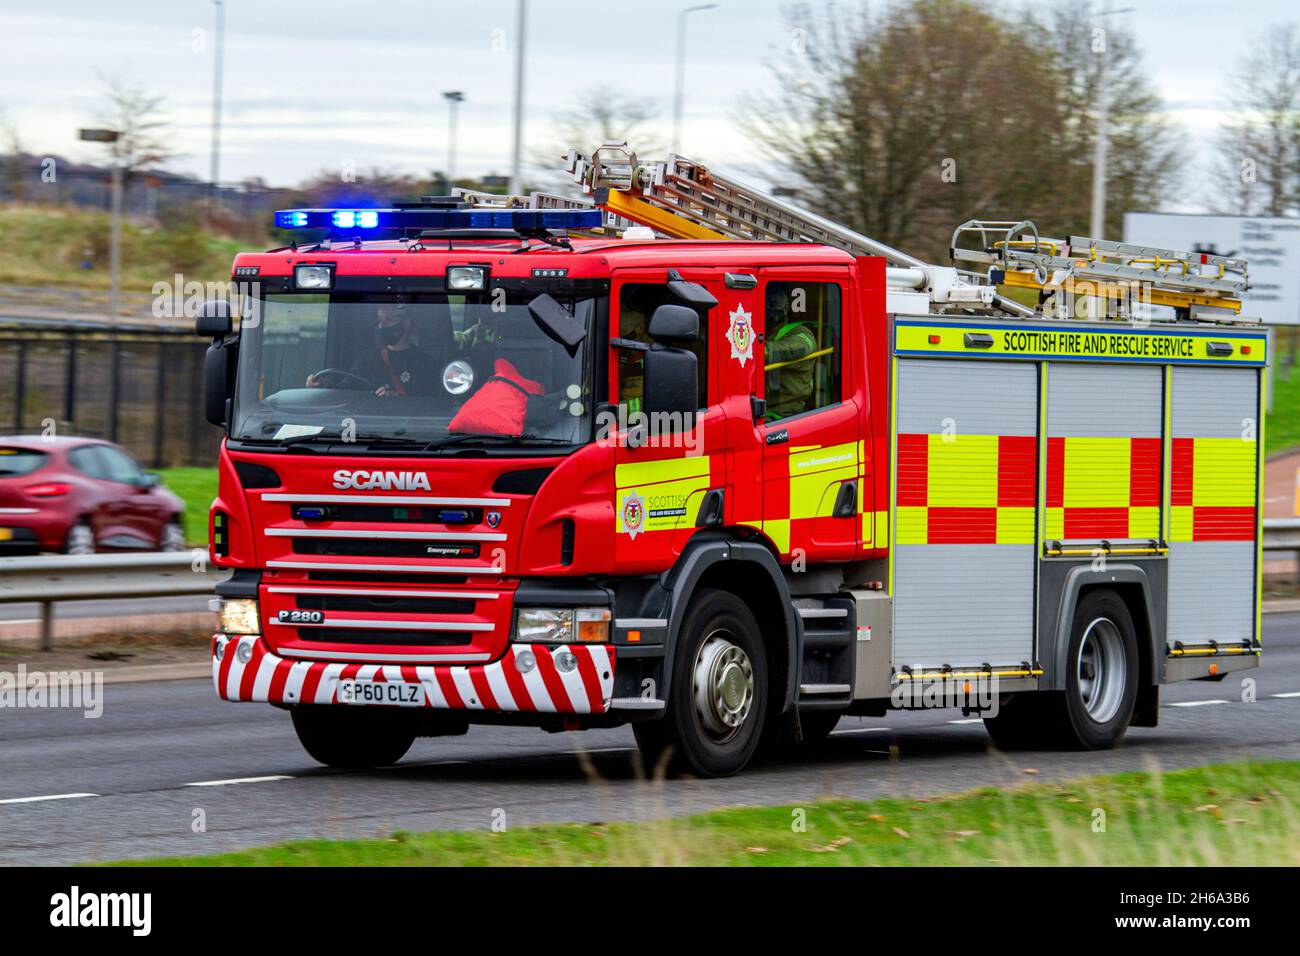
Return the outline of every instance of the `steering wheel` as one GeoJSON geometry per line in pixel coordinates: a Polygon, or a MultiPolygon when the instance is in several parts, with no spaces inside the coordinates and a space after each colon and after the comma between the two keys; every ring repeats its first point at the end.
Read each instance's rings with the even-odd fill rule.
{"type": "Polygon", "coordinates": [[[332,367],[320,370],[310,375],[309,380],[317,381],[317,387],[337,388],[342,387],[341,380],[352,380],[361,384],[365,391],[373,391],[378,387],[367,379],[350,371],[332,367]],[[325,378],[332,380],[332,384],[325,385],[325,378]]]}

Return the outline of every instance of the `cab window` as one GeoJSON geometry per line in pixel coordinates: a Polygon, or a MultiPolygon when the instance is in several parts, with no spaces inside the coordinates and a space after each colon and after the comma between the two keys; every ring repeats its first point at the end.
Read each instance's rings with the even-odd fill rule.
{"type": "MultiPolygon", "coordinates": [[[[665,304],[682,304],[662,284],[646,283],[629,283],[622,286],[619,296],[619,337],[650,344],[647,328],[650,317],[658,306],[665,304]]],[[[619,401],[630,412],[640,411],[644,386],[644,353],[628,349],[621,349],[617,351],[619,401]]],[[[700,316],[699,336],[688,348],[696,355],[698,371],[698,391],[701,408],[708,405],[708,317],[707,313],[700,316]]]]}
{"type": "Polygon", "coordinates": [[[773,422],[838,403],[841,399],[841,289],[836,283],[782,281],[767,283],[764,295],[764,339],[766,422],[773,422]]]}

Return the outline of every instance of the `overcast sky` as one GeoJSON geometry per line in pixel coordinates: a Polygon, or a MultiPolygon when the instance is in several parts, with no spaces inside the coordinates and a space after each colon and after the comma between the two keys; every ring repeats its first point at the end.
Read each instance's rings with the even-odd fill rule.
{"type": "MultiPolygon", "coordinates": [[[[276,185],[292,185],[317,172],[346,164],[423,173],[445,167],[447,110],[442,90],[464,90],[458,169],[463,175],[509,171],[515,0],[227,0],[222,181],[257,175],[276,185]]],[[[0,111],[17,127],[27,152],[97,160],[96,150],[75,140],[78,127],[92,124],[102,92],[95,71],[119,73],[165,96],[176,156],[170,168],[206,177],[211,123],[213,3],[204,0],[44,0],[23,10],[16,0],[0,1],[0,111]]],[[[606,85],[648,100],[658,110],[666,137],[671,107],[675,11],[691,1],[661,3],[530,0],[527,39],[527,141],[534,150],[549,141],[547,122],[585,88],[606,85]]],[[[1144,48],[1147,67],[1170,112],[1187,130],[1189,152],[1201,153],[1219,121],[1227,69],[1274,23],[1300,18],[1293,1],[1243,0],[1229,6],[1209,0],[1114,0],[1144,48]]],[[[719,8],[691,15],[688,48],[687,118],[682,151],[734,169],[750,165],[734,117],[743,94],[771,85],[765,61],[788,52],[791,37],[780,0],[719,0],[719,8]]],[[[1018,9],[1031,3],[998,1],[997,6],[1018,9]]]]}

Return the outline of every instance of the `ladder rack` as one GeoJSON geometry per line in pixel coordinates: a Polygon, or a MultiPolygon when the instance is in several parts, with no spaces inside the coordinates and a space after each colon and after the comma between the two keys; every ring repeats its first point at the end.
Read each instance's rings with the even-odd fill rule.
{"type": "Polygon", "coordinates": [[[1074,296],[1107,303],[1102,316],[1135,317],[1148,305],[1172,306],[1178,315],[1209,321],[1233,321],[1241,310],[1241,296],[1249,286],[1246,260],[1072,236],[1069,240],[1041,237],[1032,221],[970,220],[955,229],[950,246],[954,266],[933,265],[790,203],[713,172],[710,168],[673,153],[661,162],[641,162],[625,142],[605,142],[588,156],[572,148],[566,158],[566,171],[584,192],[582,199],[538,191],[529,196],[505,196],[460,188],[453,190],[465,203],[486,208],[600,208],[606,212],[606,229],[618,232],[638,223],[666,237],[825,244],[859,256],[881,256],[891,264],[886,277],[892,291],[924,293],[934,312],[999,312],[1022,318],[1071,317],[1074,296]],[[1031,308],[998,293],[997,285],[1037,291],[1040,308],[1031,308]],[[980,270],[958,269],[957,263],[978,264],[980,270]]]}

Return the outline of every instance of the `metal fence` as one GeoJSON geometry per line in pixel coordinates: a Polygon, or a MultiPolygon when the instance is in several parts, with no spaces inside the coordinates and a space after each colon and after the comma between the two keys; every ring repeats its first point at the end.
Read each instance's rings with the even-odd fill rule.
{"type": "Polygon", "coordinates": [[[206,345],[186,329],[111,328],[99,325],[16,322],[0,324],[0,434],[41,433],[52,423],[59,435],[81,435],[114,441],[128,449],[140,462],[154,468],[215,463],[221,433],[204,419],[201,406],[203,353],[206,345]]]}

